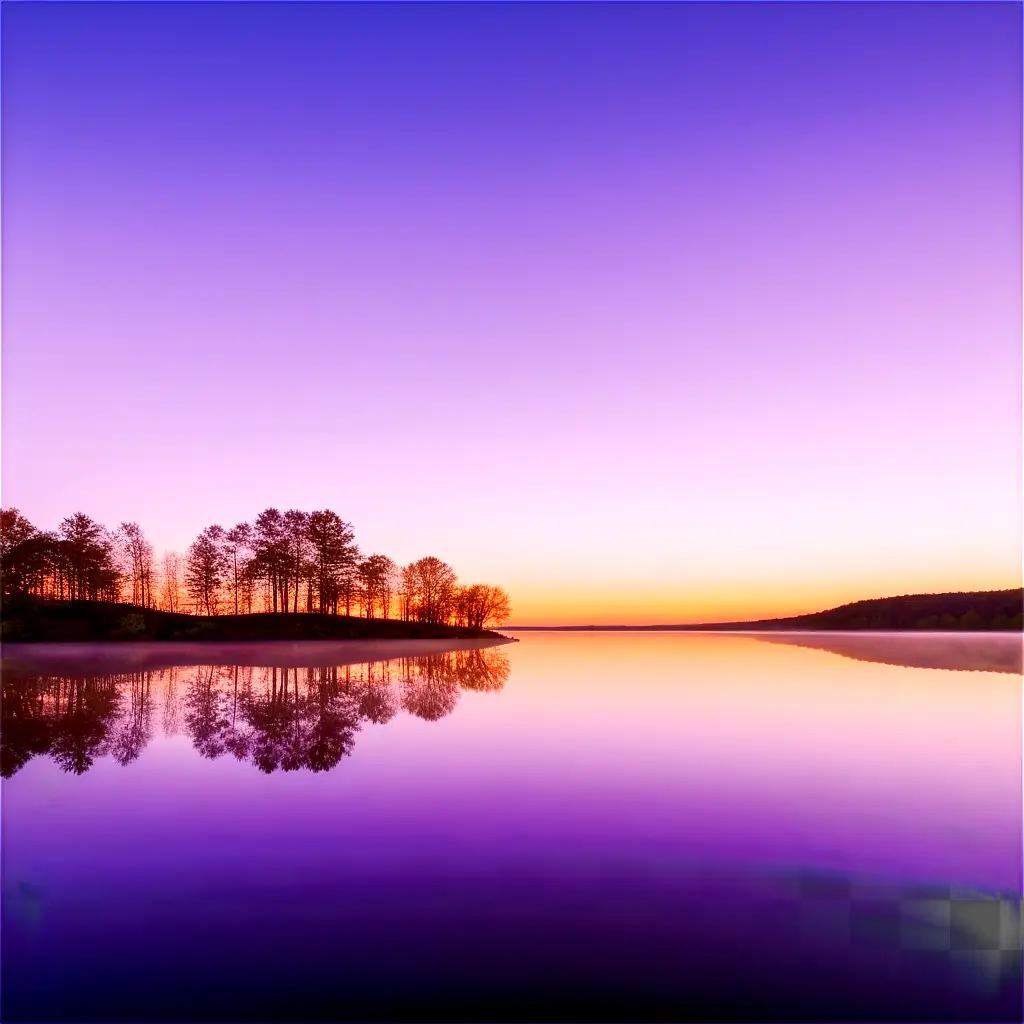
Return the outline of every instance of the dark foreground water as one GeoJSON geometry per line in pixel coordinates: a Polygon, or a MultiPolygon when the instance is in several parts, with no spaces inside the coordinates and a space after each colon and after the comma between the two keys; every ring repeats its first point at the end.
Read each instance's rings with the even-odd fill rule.
{"type": "Polygon", "coordinates": [[[248,1020],[797,1021],[1021,1021],[1021,693],[1019,637],[806,635],[774,638],[665,634],[524,634],[518,644],[437,654],[438,645],[402,646],[402,657],[323,644],[182,648],[7,649],[3,685],[3,1006],[4,1021],[248,1020]]]}

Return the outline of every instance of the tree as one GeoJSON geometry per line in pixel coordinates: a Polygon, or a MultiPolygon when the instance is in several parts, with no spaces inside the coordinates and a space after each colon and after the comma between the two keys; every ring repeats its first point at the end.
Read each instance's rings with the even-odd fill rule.
{"type": "Polygon", "coordinates": [[[123,565],[127,576],[131,583],[131,603],[149,608],[152,604],[153,549],[138,524],[130,522],[122,522],[115,536],[120,549],[123,565]]]}
{"type": "Polygon", "coordinates": [[[235,614],[239,614],[239,596],[241,586],[246,574],[247,562],[246,554],[251,547],[252,535],[252,527],[247,523],[243,522],[237,524],[225,533],[223,545],[226,557],[230,565],[231,583],[235,614]]]}
{"type": "Polygon", "coordinates": [[[177,612],[180,608],[181,566],[181,556],[174,552],[169,552],[164,555],[163,562],[163,604],[166,611],[177,612]]]}
{"type": "Polygon", "coordinates": [[[351,579],[355,571],[358,558],[352,527],[331,510],[320,510],[309,514],[306,526],[306,536],[309,543],[310,577],[316,589],[317,606],[319,611],[337,613],[340,598],[349,592],[351,579]]]}
{"type": "Polygon", "coordinates": [[[228,560],[223,547],[225,532],[221,526],[213,525],[204,529],[189,548],[186,559],[185,576],[186,587],[198,610],[204,608],[207,615],[217,614],[219,592],[227,572],[228,560]]]}
{"type": "Polygon", "coordinates": [[[15,508],[0,509],[0,557],[6,557],[17,546],[38,533],[32,523],[15,508]]]}
{"type": "Polygon", "coordinates": [[[481,627],[494,626],[500,626],[507,622],[511,614],[512,609],[509,595],[503,588],[493,585],[489,585],[490,601],[484,616],[480,621],[481,627]]]}
{"type": "Polygon", "coordinates": [[[55,540],[51,535],[41,534],[16,508],[0,510],[0,567],[3,577],[3,595],[8,596],[29,591],[41,586],[42,578],[52,559],[55,540]]]}
{"type": "Polygon", "coordinates": [[[382,619],[389,615],[395,576],[397,568],[393,560],[383,554],[371,554],[359,566],[358,573],[362,595],[364,613],[368,619],[373,617],[375,607],[379,604],[382,619]]]}
{"type": "Polygon", "coordinates": [[[508,595],[502,588],[483,584],[474,584],[459,588],[455,599],[456,615],[459,624],[474,629],[482,629],[489,625],[499,625],[507,620],[511,610],[508,595]]]}
{"type": "Polygon", "coordinates": [[[277,508],[268,508],[257,516],[253,524],[251,539],[252,558],[248,566],[248,573],[252,578],[267,580],[273,611],[277,612],[281,603],[281,611],[287,611],[287,600],[286,581],[288,558],[288,541],[284,517],[277,508]]]}
{"type": "Polygon", "coordinates": [[[33,593],[43,596],[55,587],[56,576],[54,570],[58,563],[59,543],[54,534],[36,532],[8,550],[2,558],[3,594],[7,597],[22,593],[33,593]]]}
{"type": "Polygon", "coordinates": [[[456,575],[450,565],[433,556],[428,556],[409,565],[409,579],[412,589],[413,615],[422,622],[443,623],[451,611],[456,585],[456,575]]]}
{"type": "Polygon", "coordinates": [[[344,609],[344,614],[350,617],[354,605],[358,598],[358,578],[357,573],[358,565],[353,565],[350,569],[341,574],[340,581],[340,604],[344,609]]]}
{"type": "Polygon", "coordinates": [[[292,611],[297,613],[301,582],[309,576],[309,562],[310,544],[307,532],[309,517],[307,513],[293,509],[286,512],[283,517],[285,537],[286,564],[284,602],[283,610],[288,612],[288,595],[290,586],[292,600],[292,611]]]}
{"type": "Polygon", "coordinates": [[[410,621],[413,616],[416,599],[416,571],[413,564],[401,568],[399,575],[399,596],[400,614],[403,621],[410,621]]]}
{"type": "Polygon", "coordinates": [[[63,592],[65,585],[69,600],[117,600],[120,581],[120,574],[114,557],[113,544],[108,533],[101,525],[82,513],[77,513],[62,521],[58,535],[57,570],[59,591],[63,592]]]}

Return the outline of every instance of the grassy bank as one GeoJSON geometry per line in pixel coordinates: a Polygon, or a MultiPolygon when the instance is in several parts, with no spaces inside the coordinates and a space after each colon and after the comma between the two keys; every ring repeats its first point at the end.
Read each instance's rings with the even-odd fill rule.
{"type": "Polygon", "coordinates": [[[440,639],[498,637],[498,633],[437,624],[309,613],[262,614],[202,616],[146,609],[128,604],[97,602],[49,602],[27,599],[5,601],[2,612],[3,640],[9,642],[173,641],[205,641],[228,642],[277,640],[299,641],[312,640],[440,639]]]}

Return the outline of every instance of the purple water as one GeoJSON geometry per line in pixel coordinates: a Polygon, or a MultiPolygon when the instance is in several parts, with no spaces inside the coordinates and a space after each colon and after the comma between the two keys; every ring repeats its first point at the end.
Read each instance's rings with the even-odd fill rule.
{"type": "Polygon", "coordinates": [[[523,634],[518,644],[438,653],[438,646],[356,650],[326,644],[176,647],[5,649],[3,692],[3,1019],[7,1021],[593,1020],[1021,1021],[1021,638],[989,635],[740,637],[719,634],[523,634]]]}

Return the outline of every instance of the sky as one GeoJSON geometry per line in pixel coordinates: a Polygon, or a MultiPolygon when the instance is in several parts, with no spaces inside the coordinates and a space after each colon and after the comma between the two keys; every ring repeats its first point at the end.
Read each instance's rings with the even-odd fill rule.
{"type": "Polygon", "coordinates": [[[6,3],[2,8],[3,162],[3,500],[44,528],[79,509],[104,522],[139,521],[159,550],[184,550],[203,525],[252,519],[263,507],[333,508],[353,523],[361,547],[405,561],[435,553],[467,580],[503,584],[519,624],[684,622],[792,613],[880,595],[1021,585],[1021,6],[1012,3],[435,5],[6,3]]]}

